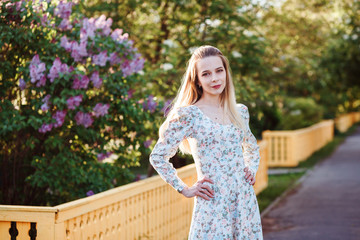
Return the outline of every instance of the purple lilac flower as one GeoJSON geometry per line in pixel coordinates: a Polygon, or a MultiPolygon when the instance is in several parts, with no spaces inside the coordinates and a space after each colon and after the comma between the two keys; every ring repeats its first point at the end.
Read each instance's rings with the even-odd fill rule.
{"type": "Polygon", "coordinates": [[[87,89],[89,81],[90,81],[88,77],[86,75],[82,75],[84,76],[81,76],[81,78],[77,77],[76,76],[73,82],[72,88],[75,89],[79,89],[84,88],[82,89],[87,89]]]}
{"type": "Polygon", "coordinates": [[[91,190],[87,192],[86,195],[87,196],[89,197],[90,196],[94,195],[94,192],[91,190]]]}
{"type": "Polygon", "coordinates": [[[47,111],[49,108],[49,100],[51,96],[50,94],[46,95],[42,100],[43,104],[42,103],[41,110],[43,111],[47,111]]]}
{"type": "Polygon", "coordinates": [[[77,115],[76,113],[75,119],[77,123],[77,125],[82,125],[86,128],[92,125],[93,121],[94,121],[89,113],[79,112],[81,111],[77,112],[77,115]]]}
{"type": "Polygon", "coordinates": [[[66,63],[62,63],[64,64],[61,64],[60,68],[60,72],[65,73],[69,72],[69,68],[67,64],[66,63]]]}
{"type": "Polygon", "coordinates": [[[111,65],[119,64],[121,62],[121,58],[119,57],[118,56],[116,52],[112,53],[111,52],[109,59],[111,65]]]}
{"type": "Polygon", "coordinates": [[[15,3],[16,7],[16,11],[18,11],[22,12],[26,9],[22,7],[22,4],[25,2],[23,0],[21,1],[19,1],[15,3]]]}
{"type": "Polygon", "coordinates": [[[19,81],[19,87],[22,92],[26,87],[26,83],[23,78],[20,78],[19,81]]]}
{"type": "Polygon", "coordinates": [[[97,157],[98,161],[102,161],[106,158],[110,157],[113,153],[114,152],[108,152],[104,153],[101,153],[97,154],[97,157]]]}
{"type": "Polygon", "coordinates": [[[153,141],[152,139],[148,139],[150,140],[146,140],[143,144],[145,148],[149,148],[149,147],[153,141]]]}
{"type": "Polygon", "coordinates": [[[74,27],[70,24],[72,23],[67,19],[63,19],[59,25],[58,27],[62,30],[64,31],[69,30],[70,30],[74,27]]]}
{"type": "Polygon", "coordinates": [[[121,65],[121,69],[123,73],[124,78],[125,77],[132,74],[133,73],[132,68],[131,64],[130,66],[131,62],[130,61],[126,59],[121,65]]]}
{"type": "Polygon", "coordinates": [[[164,104],[164,106],[161,110],[164,114],[166,116],[168,115],[171,105],[171,104],[173,100],[174,99],[168,99],[164,104]]]}
{"type": "Polygon", "coordinates": [[[46,84],[46,80],[47,80],[45,75],[43,75],[40,80],[36,83],[36,87],[39,87],[47,85],[46,84]]]}
{"type": "Polygon", "coordinates": [[[91,29],[81,28],[80,31],[80,42],[86,42],[90,36],[91,39],[93,39],[95,35],[94,31],[91,31],[91,29]]]}
{"type": "Polygon", "coordinates": [[[41,25],[45,27],[50,26],[50,19],[48,19],[48,15],[46,14],[42,14],[44,15],[40,18],[41,24],[41,25]]]}
{"type": "Polygon", "coordinates": [[[87,41],[87,40],[90,36],[90,39],[94,39],[95,35],[96,28],[95,24],[95,20],[94,18],[88,19],[89,18],[84,18],[82,23],[82,27],[80,30],[80,41],[83,42],[87,41]]]}
{"type": "Polygon", "coordinates": [[[68,109],[74,110],[75,108],[75,107],[79,106],[82,101],[82,97],[84,96],[80,95],[77,95],[79,96],[74,96],[69,98],[68,100],[67,98],[67,103],[68,109]]]}
{"type": "Polygon", "coordinates": [[[65,36],[63,36],[60,40],[60,46],[63,47],[66,51],[70,52],[72,48],[72,43],[68,41],[67,37],[65,36]]]}
{"type": "Polygon", "coordinates": [[[125,60],[122,64],[121,67],[123,74],[124,77],[128,76],[143,69],[143,66],[145,61],[142,57],[141,59],[139,54],[136,54],[135,59],[130,61],[129,60],[125,60]]]}
{"type": "Polygon", "coordinates": [[[57,57],[54,61],[52,67],[50,69],[50,74],[49,72],[48,76],[50,80],[50,82],[53,82],[55,78],[57,78],[59,76],[59,72],[61,67],[61,63],[62,64],[59,57],[57,57]]]}
{"type": "Polygon", "coordinates": [[[78,46],[77,50],[79,54],[83,57],[84,57],[88,56],[87,49],[86,51],[87,42],[81,42],[78,46]]]}
{"type": "Polygon", "coordinates": [[[40,58],[39,60],[39,55],[37,54],[35,55],[33,56],[35,57],[33,57],[31,62],[29,63],[32,65],[37,65],[41,63],[40,58]]]}
{"type": "Polygon", "coordinates": [[[55,9],[54,13],[59,17],[64,19],[68,19],[70,16],[72,11],[72,7],[73,3],[72,2],[68,2],[60,1],[60,2],[56,8],[55,9]]]}
{"type": "Polygon", "coordinates": [[[114,21],[110,18],[106,19],[105,15],[102,15],[95,21],[95,25],[96,29],[102,29],[103,31],[102,30],[103,35],[108,36],[110,34],[111,30],[111,26],[113,22],[114,21]]]}
{"type": "Polygon", "coordinates": [[[56,120],[56,123],[53,124],[53,127],[61,127],[63,125],[67,111],[66,113],[66,110],[61,110],[63,111],[56,111],[55,114],[53,114],[52,118],[56,120]]]}
{"type": "Polygon", "coordinates": [[[111,34],[111,38],[115,41],[120,42],[118,43],[122,43],[123,41],[128,39],[128,33],[121,34],[123,33],[123,30],[121,29],[115,29],[111,34]]]}
{"type": "Polygon", "coordinates": [[[39,56],[37,53],[33,58],[30,64],[30,71],[31,83],[34,83],[42,78],[44,74],[43,72],[46,70],[45,63],[43,63],[39,60],[39,56]]]}
{"type": "Polygon", "coordinates": [[[138,72],[143,69],[144,65],[145,59],[141,58],[141,54],[138,53],[134,56],[136,57],[134,61],[133,61],[135,66],[134,68],[134,72],[138,72]]]}
{"type": "Polygon", "coordinates": [[[97,71],[95,71],[91,76],[90,80],[93,84],[94,87],[98,89],[100,88],[102,84],[102,80],[99,76],[99,72],[97,71]]]}
{"type": "Polygon", "coordinates": [[[108,60],[107,53],[107,51],[105,50],[103,51],[97,55],[93,55],[93,59],[92,57],[93,62],[95,65],[104,66],[106,65],[106,61],[108,60]]]}
{"type": "Polygon", "coordinates": [[[110,106],[111,105],[107,104],[98,103],[98,105],[97,103],[93,109],[95,117],[103,116],[107,114],[108,112],[108,110],[110,106]]]}
{"type": "Polygon", "coordinates": [[[87,50],[86,48],[87,42],[81,42],[79,45],[76,41],[72,41],[71,44],[71,51],[72,49],[71,55],[77,63],[78,62],[82,60],[82,57],[84,57],[88,56],[87,50]]]}
{"type": "Polygon", "coordinates": [[[143,104],[143,108],[149,110],[151,113],[155,111],[156,110],[157,102],[153,100],[154,96],[152,95],[150,95],[147,100],[148,101],[144,101],[143,104]]]}
{"type": "Polygon", "coordinates": [[[37,130],[41,133],[45,133],[49,131],[51,131],[51,130],[53,126],[53,124],[46,124],[44,123],[41,127],[41,128],[37,130]]]}

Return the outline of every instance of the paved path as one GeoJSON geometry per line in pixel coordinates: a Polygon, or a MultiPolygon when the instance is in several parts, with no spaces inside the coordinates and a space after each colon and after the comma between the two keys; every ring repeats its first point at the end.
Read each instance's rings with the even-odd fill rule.
{"type": "Polygon", "coordinates": [[[335,152],[328,158],[315,166],[311,172],[307,175],[302,183],[280,201],[264,216],[262,220],[264,232],[264,240],[360,240],[360,127],[358,127],[355,133],[346,138],[345,142],[339,146],[335,152]]]}

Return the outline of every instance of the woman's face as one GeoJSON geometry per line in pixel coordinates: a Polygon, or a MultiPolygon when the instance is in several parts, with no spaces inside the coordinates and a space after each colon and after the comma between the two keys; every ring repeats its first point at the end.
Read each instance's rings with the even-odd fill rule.
{"type": "Polygon", "coordinates": [[[199,60],[196,65],[197,75],[199,80],[199,84],[203,90],[203,94],[207,94],[215,96],[216,95],[220,95],[226,87],[226,72],[224,66],[220,57],[216,56],[210,56],[199,60]]]}

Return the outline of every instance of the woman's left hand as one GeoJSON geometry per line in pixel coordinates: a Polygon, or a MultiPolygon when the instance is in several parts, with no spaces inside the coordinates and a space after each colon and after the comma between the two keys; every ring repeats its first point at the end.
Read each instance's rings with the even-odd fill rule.
{"type": "Polygon", "coordinates": [[[248,167],[245,167],[244,170],[245,173],[246,171],[245,178],[247,182],[249,182],[250,185],[254,185],[255,183],[255,178],[251,173],[251,171],[249,171],[248,167]]]}

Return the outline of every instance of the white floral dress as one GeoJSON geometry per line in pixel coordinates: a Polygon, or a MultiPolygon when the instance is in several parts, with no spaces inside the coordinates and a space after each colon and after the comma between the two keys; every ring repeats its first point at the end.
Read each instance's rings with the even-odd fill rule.
{"type": "Polygon", "coordinates": [[[263,239],[260,214],[256,196],[252,185],[246,182],[244,169],[246,165],[256,175],[260,159],[259,150],[257,142],[249,127],[249,115],[247,107],[242,104],[238,104],[238,109],[246,121],[247,125],[246,132],[230,124],[224,125],[214,121],[204,114],[197,106],[193,105],[179,108],[175,118],[170,121],[163,138],[159,138],[150,156],[150,162],[162,178],[176,190],[181,186],[187,186],[178,176],[175,169],[169,160],[177,151],[179,145],[183,139],[187,138],[190,144],[192,154],[196,167],[199,180],[207,175],[215,184],[205,182],[214,192],[214,198],[206,200],[199,196],[194,197],[194,207],[188,240],[195,240],[202,239],[206,240],[241,239],[245,240],[254,239],[263,239]]]}

